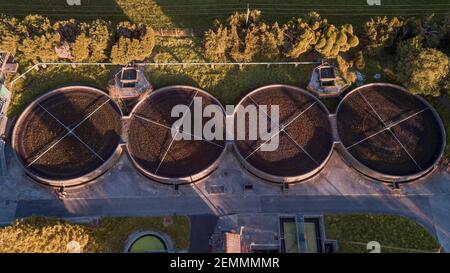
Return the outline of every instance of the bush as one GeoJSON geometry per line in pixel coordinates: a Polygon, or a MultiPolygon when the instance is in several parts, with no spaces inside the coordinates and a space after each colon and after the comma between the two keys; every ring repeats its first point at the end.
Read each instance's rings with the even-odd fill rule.
{"type": "Polygon", "coordinates": [[[67,245],[73,240],[79,243],[82,251],[84,250],[91,239],[91,230],[81,225],[70,224],[64,221],[60,220],[40,218],[31,218],[24,220],[19,220],[12,226],[6,227],[0,230],[0,253],[44,253],[61,253],[68,252],[67,245]]]}
{"type": "Polygon", "coordinates": [[[356,82],[357,77],[355,72],[353,70],[353,65],[354,65],[352,61],[347,61],[343,58],[341,56],[337,56],[337,61],[339,70],[346,81],[351,84],[355,82],[356,82]]]}
{"type": "Polygon", "coordinates": [[[237,62],[248,62],[257,58],[268,59],[276,58],[280,56],[280,51],[283,41],[283,30],[277,23],[270,25],[260,21],[261,12],[257,10],[252,10],[248,15],[248,19],[246,13],[239,13],[237,12],[228,18],[225,28],[220,22],[216,22],[216,30],[210,30],[205,33],[205,54],[208,59],[215,60],[223,60],[228,57],[237,62]]]}
{"type": "Polygon", "coordinates": [[[237,62],[249,62],[258,57],[267,58],[275,58],[280,55],[280,48],[283,34],[281,29],[277,23],[271,26],[260,21],[261,12],[257,10],[251,10],[249,14],[236,12],[228,18],[225,25],[217,20],[215,29],[208,30],[205,34],[205,56],[209,59],[215,61],[222,61],[229,58],[237,62]]]}
{"type": "Polygon", "coordinates": [[[355,65],[358,70],[364,70],[366,66],[365,59],[364,60],[364,55],[363,51],[358,51],[355,55],[355,59],[354,61],[355,65]]]}
{"type": "Polygon", "coordinates": [[[205,33],[205,54],[209,59],[216,60],[222,60],[229,56],[232,60],[240,62],[247,62],[259,57],[270,59],[278,58],[282,54],[289,58],[298,58],[303,54],[313,49],[324,56],[333,58],[342,52],[346,52],[359,44],[359,40],[353,31],[353,27],[348,24],[340,27],[330,24],[317,13],[313,12],[309,14],[304,18],[293,19],[281,27],[276,23],[272,25],[268,25],[260,21],[261,11],[254,10],[249,13],[247,19],[247,13],[236,13],[228,18],[226,26],[217,21],[215,30],[210,30],[205,33]]]}
{"type": "Polygon", "coordinates": [[[125,65],[131,62],[138,61],[142,61],[151,56],[155,43],[154,31],[151,27],[143,24],[133,24],[129,22],[121,22],[117,27],[115,41],[111,51],[111,62],[115,64],[125,65]]]}
{"type": "Polygon", "coordinates": [[[380,17],[372,18],[364,24],[363,38],[365,43],[365,47],[368,53],[372,54],[376,54],[378,50],[389,47],[392,47],[405,34],[405,30],[406,22],[402,18],[394,17],[390,19],[386,17],[380,17]]]}
{"type": "Polygon", "coordinates": [[[284,55],[291,58],[297,58],[303,54],[313,49],[325,57],[330,58],[335,58],[342,52],[347,52],[352,48],[358,46],[359,42],[358,37],[354,34],[352,25],[348,24],[338,27],[332,24],[328,23],[328,20],[323,18],[316,12],[311,12],[304,18],[299,18],[287,23],[284,28],[284,50],[285,48],[284,55]]]}
{"type": "Polygon", "coordinates": [[[433,48],[437,48],[444,44],[445,40],[447,36],[447,30],[448,26],[446,20],[438,20],[433,14],[422,18],[411,18],[409,21],[409,29],[411,29],[413,36],[418,36],[422,37],[424,47],[433,48]]]}
{"type": "Polygon", "coordinates": [[[17,32],[17,27],[18,29],[19,22],[16,18],[10,17],[4,15],[0,15],[0,48],[2,51],[6,51],[14,54],[16,53],[20,37],[17,32]]]}
{"type": "Polygon", "coordinates": [[[422,45],[422,39],[419,37],[415,37],[399,44],[399,47],[397,51],[397,76],[399,81],[413,93],[424,95],[439,96],[449,73],[449,59],[447,55],[440,51],[435,49],[425,48],[422,45]]]}
{"type": "Polygon", "coordinates": [[[54,48],[58,43],[59,38],[48,18],[38,15],[30,15],[25,17],[19,26],[19,32],[22,40],[18,47],[18,51],[20,51],[21,57],[23,60],[35,63],[42,62],[52,62],[57,60],[58,58],[54,48]]]}
{"type": "MultiPolygon", "coordinates": [[[[283,49],[284,55],[290,58],[298,58],[303,54],[311,50],[313,45],[317,43],[318,39],[316,35],[314,30],[309,26],[309,24],[302,19],[297,19],[287,23],[284,27],[284,32],[285,36],[284,41],[284,47],[283,49]]],[[[324,46],[326,41],[322,40],[324,46]]]]}
{"type": "Polygon", "coordinates": [[[59,35],[59,40],[58,44],[55,48],[58,57],[76,62],[85,62],[89,61],[94,62],[99,62],[105,60],[110,41],[110,36],[109,23],[101,20],[94,20],[91,24],[85,23],[81,23],[73,19],[68,21],[60,21],[56,23],[54,27],[59,35]]]}

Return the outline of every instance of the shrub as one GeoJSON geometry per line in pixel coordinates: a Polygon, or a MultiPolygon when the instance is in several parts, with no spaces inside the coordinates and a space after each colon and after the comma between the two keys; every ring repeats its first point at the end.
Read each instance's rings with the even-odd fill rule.
{"type": "Polygon", "coordinates": [[[45,62],[57,61],[58,57],[54,49],[58,42],[58,36],[48,18],[38,15],[27,15],[19,26],[19,32],[22,38],[22,42],[19,44],[18,48],[24,60],[34,62],[32,63],[45,62]]]}
{"type": "Polygon", "coordinates": [[[448,26],[446,20],[438,20],[432,13],[432,15],[420,18],[411,18],[409,21],[409,28],[411,31],[413,36],[418,36],[422,37],[424,47],[435,48],[439,47],[443,44],[445,39],[447,36],[447,30],[448,26]]]}
{"type": "Polygon", "coordinates": [[[70,224],[62,220],[39,218],[30,218],[23,220],[19,220],[13,225],[2,229],[0,233],[0,253],[63,253],[68,251],[67,244],[73,240],[79,243],[82,252],[91,239],[90,229],[82,225],[70,224]]]}
{"type": "Polygon", "coordinates": [[[17,29],[19,22],[16,18],[3,15],[0,15],[0,48],[2,51],[6,51],[14,54],[16,53],[20,37],[17,32],[17,29]]]}
{"type": "Polygon", "coordinates": [[[363,51],[359,50],[355,55],[355,61],[354,59],[355,67],[360,70],[366,69],[365,68],[366,65],[363,51]]]}
{"type": "Polygon", "coordinates": [[[207,59],[214,60],[225,60],[226,54],[228,47],[228,39],[227,28],[219,25],[216,30],[208,30],[205,34],[205,54],[207,59]]]}
{"type": "Polygon", "coordinates": [[[406,22],[402,18],[394,17],[390,19],[386,17],[380,17],[372,18],[364,24],[363,38],[365,42],[365,47],[368,53],[376,54],[378,50],[392,46],[404,35],[405,31],[406,22]]]}
{"type": "Polygon", "coordinates": [[[118,64],[124,65],[134,61],[142,61],[151,56],[155,43],[154,31],[151,27],[143,24],[133,24],[129,22],[121,22],[117,27],[114,44],[111,51],[111,62],[118,64]]]}
{"type": "Polygon", "coordinates": [[[55,47],[57,55],[61,58],[65,59],[69,59],[75,62],[83,62],[88,61],[97,62],[105,60],[110,41],[109,23],[101,20],[94,20],[91,24],[85,23],[81,23],[73,19],[68,21],[60,21],[56,23],[54,27],[59,35],[59,41],[57,46],[55,47]]]}
{"type": "Polygon", "coordinates": [[[422,40],[420,37],[416,37],[400,43],[397,53],[397,74],[398,80],[412,92],[416,94],[436,96],[439,96],[444,85],[444,82],[449,73],[449,59],[447,55],[440,51],[435,49],[425,48],[422,45],[422,40]]]}
{"type": "Polygon", "coordinates": [[[351,84],[355,82],[356,82],[357,77],[355,72],[352,70],[354,63],[351,61],[347,61],[343,58],[341,56],[337,56],[336,61],[337,59],[338,67],[343,77],[347,82],[351,84]]]}
{"type": "MultiPolygon", "coordinates": [[[[302,19],[297,19],[287,23],[284,27],[284,35],[285,33],[284,42],[284,55],[290,58],[297,58],[303,54],[311,50],[313,45],[317,43],[318,39],[316,35],[314,30],[302,19]]],[[[324,46],[326,42],[325,40],[322,40],[319,46],[324,46]]]]}
{"type": "Polygon", "coordinates": [[[313,49],[317,52],[328,58],[335,58],[342,52],[347,52],[352,48],[358,46],[359,42],[358,38],[354,33],[352,25],[348,24],[338,27],[332,24],[328,23],[328,20],[323,18],[316,12],[311,12],[304,18],[298,18],[287,23],[284,28],[284,55],[291,58],[297,58],[301,55],[313,49]]]}
{"type": "Polygon", "coordinates": [[[260,21],[261,12],[257,10],[251,10],[249,14],[236,12],[228,18],[225,25],[218,21],[216,23],[215,29],[208,30],[205,34],[205,55],[208,59],[216,61],[224,60],[228,57],[237,62],[248,62],[253,60],[258,57],[269,58],[274,58],[279,56],[283,33],[277,22],[273,25],[268,25],[260,21]]]}

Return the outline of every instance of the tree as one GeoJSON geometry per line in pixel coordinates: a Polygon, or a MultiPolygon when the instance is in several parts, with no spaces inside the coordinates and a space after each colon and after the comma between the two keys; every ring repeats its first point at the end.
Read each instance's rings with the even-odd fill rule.
{"type": "Polygon", "coordinates": [[[17,30],[19,22],[16,18],[3,15],[0,15],[0,50],[2,51],[6,51],[14,54],[16,53],[20,37],[18,34],[17,30]]]}
{"type": "Polygon", "coordinates": [[[49,62],[56,61],[58,57],[54,49],[57,45],[59,36],[54,30],[52,24],[48,18],[38,15],[30,15],[25,17],[19,26],[19,31],[22,37],[22,41],[18,47],[23,59],[34,63],[43,62],[49,62]]]}
{"type": "Polygon", "coordinates": [[[111,40],[111,23],[103,20],[96,20],[91,22],[88,32],[88,35],[91,41],[89,48],[90,53],[89,60],[93,62],[99,62],[103,61],[108,58],[108,50],[110,46],[111,40]]]}
{"type": "Polygon", "coordinates": [[[95,62],[104,61],[107,57],[106,52],[109,46],[110,38],[109,23],[101,20],[96,20],[89,24],[72,19],[67,21],[58,21],[54,26],[59,36],[59,41],[55,49],[59,57],[65,59],[69,59],[75,62],[83,62],[88,61],[95,62]]]}
{"type": "Polygon", "coordinates": [[[372,18],[364,24],[363,39],[365,43],[365,47],[368,53],[375,54],[379,50],[384,48],[391,47],[401,38],[404,36],[405,32],[406,22],[402,18],[394,17],[390,19],[386,17],[378,17],[372,18]]]}
{"type": "Polygon", "coordinates": [[[353,28],[351,24],[344,25],[338,28],[335,26],[330,24],[325,26],[321,32],[322,34],[319,39],[319,42],[315,45],[314,49],[321,54],[326,57],[337,57],[339,53],[348,51],[352,48],[358,46],[359,40],[353,32],[353,28]]]}
{"type": "Polygon", "coordinates": [[[421,36],[423,39],[423,46],[431,48],[437,48],[441,46],[444,42],[447,37],[447,30],[448,26],[446,20],[442,20],[438,19],[433,14],[424,17],[416,18],[411,18],[409,21],[409,27],[411,30],[413,36],[421,36]]]}
{"type": "Polygon", "coordinates": [[[245,13],[239,13],[237,12],[228,18],[228,23],[230,31],[229,34],[229,43],[231,46],[230,51],[230,55],[233,60],[239,62],[248,62],[252,60],[259,50],[259,21],[261,14],[261,12],[257,10],[251,10],[248,15],[245,13]]]}
{"type": "Polygon", "coordinates": [[[445,81],[449,73],[449,59],[447,55],[437,49],[423,48],[421,37],[415,37],[399,44],[397,51],[397,72],[398,80],[413,93],[424,95],[439,96],[445,81]]]}
{"type": "Polygon", "coordinates": [[[81,28],[85,28],[85,24],[80,24],[76,19],[71,19],[67,21],[59,21],[54,24],[54,28],[58,36],[58,42],[55,47],[55,51],[58,57],[62,59],[67,59],[75,61],[80,61],[81,58],[85,58],[89,55],[88,46],[89,42],[83,44],[77,43],[77,52],[78,56],[74,57],[72,50],[74,44],[79,36],[82,35],[83,29],[81,28]]]}
{"type": "Polygon", "coordinates": [[[349,24],[338,27],[329,23],[327,19],[322,18],[317,12],[311,12],[304,18],[298,18],[287,23],[284,27],[284,55],[291,58],[297,58],[303,54],[313,49],[317,52],[328,58],[335,58],[342,52],[347,52],[352,48],[358,46],[359,42],[358,37],[354,34],[352,25],[349,24]]]}
{"type": "Polygon", "coordinates": [[[205,34],[205,55],[208,59],[216,61],[223,60],[229,58],[237,62],[248,62],[258,58],[274,58],[280,54],[280,48],[282,44],[282,38],[283,34],[282,30],[277,23],[270,25],[260,22],[261,12],[257,10],[253,10],[248,13],[241,13],[237,12],[230,16],[224,24],[218,21],[215,23],[215,29],[208,30],[205,34]]]}
{"type": "Polygon", "coordinates": [[[354,65],[353,61],[346,61],[345,59],[338,55],[336,59],[336,60],[338,64],[339,71],[341,72],[342,76],[347,82],[351,84],[355,82],[357,78],[356,75],[356,74],[353,70],[353,65],[354,65]]]}
{"type": "Polygon", "coordinates": [[[111,51],[111,61],[116,64],[124,65],[134,61],[142,61],[151,56],[155,43],[154,31],[151,27],[143,24],[133,24],[129,22],[121,22],[117,27],[114,44],[111,51]]]}
{"type": "Polygon", "coordinates": [[[262,56],[268,59],[272,59],[277,58],[280,54],[280,49],[283,44],[284,34],[282,28],[277,24],[279,23],[275,23],[271,26],[263,23],[260,27],[261,36],[260,37],[260,52],[262,56]]]}
{"type": "Polygon", "coordinates": [[[363,51],[359,50],[355,55],[354,63],[357,69],[362,70],[366,67],[365,58],[364,60],[364,55],[363,51]]]}
{"type": "Polygon", "coordinates": [[[318,39],[314,30],[310,26],[307,22],[300,18],[289,22],[284,26],[284,55],[290,58],[297,58],[303,54],[311,50],[313,45],[317,43],[318,39]]]}
{"type": "Polygon", "coordinates": [[[215,31],[210,29],[205,34],[205,57],[211,60],[222,61],[226,59],[226,53],[228,49],[228,29],[220,24],[215,31]]]}

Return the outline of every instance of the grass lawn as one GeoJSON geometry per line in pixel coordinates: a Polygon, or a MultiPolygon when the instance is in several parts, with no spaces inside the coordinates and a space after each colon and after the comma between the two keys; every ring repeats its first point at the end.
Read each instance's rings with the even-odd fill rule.
{"type": "Polygon", "coordinates": [[[9,116],[14,116],[18,114],[30,103],[37,97],[42,94],[55,88],[76,83],[87,84],[103,88],[106,88],[109,78],[112,78],[112,67],[107,67],[103,68],[99,66],[81,66],[74,69],[70,66],[49,66],[45,69],[41,69],[38,71],[33,71],[27,75],[25,79],[22,79],[16,82],[12,88],[8,87],[12,94],[11,103],[8,109],[9,116]]]}
{"type": "Polygon", "coordinates": [[[81,6],[67,6],[66,1],[56,0],[17,0],[13,2],[9,0],[0,0],[0,12],[20,17],[32,13],[42,14],[57,19],[62,19],[73,17],[83,20],[91,20],[98,17],[114,21],[129,20],[148,23],[155,27],[187,27],[202,30],[207,29],[216,18],[223,19],[236,10],[246,10],[248,2],[250,8],[260,9],[268,20],[284,22],[295,16],[301,15],[313,10],[317,11],[336,23],[361,23],[371,16],[381,15],[404,16],[421,15],[433,13],[440,15],[450,12],[450,5],[447,0],[383,0],[381,6],[368,6],[365,0],[306,0],[302,1],[294,0],[271,1],[263,0],[229,0],[225,1],[215,0],[104,0],[81,0],[81,6]]]}
{"type": "Polygon", "coordinates": [[[446,141],[447,145],[445,151],[446,158],[449,159],[450,157],[450,98],[448,92],[447,94],[437,98],[427,98],[427,99],[434,107],[438,112],[442,120],[446,130],[446,141]]]}
{"type": "Polygon", "coordinates": [[[284,224],[283,222],[284,228],[284,235],[285,249],[286,253],[298,253],[297,229],[297,226],[295,222],[285,222],[284,224]]]}
{"type": "Polygon", "coordinates": [[[83,252],[104,253],[117,253],[123,251],[124,244],[130,234],[138,231],[151,230],[168,235],[173,242],[176,249],[183,249],[185,250],[189,248],[190,225],[189,218],[182,216],[174,216],[170,225],[164,226],[164,217],[134,217],[112,218],[102,218],[97,224],[73,224],[61,220],[46,218],[29,218],[18,222],[11,226],[0,228],[0,253],[35,252],[67,252],[67,244],[73,240],[79,243],[83,252]]]}
{"type": "Polygon", "coordinates": [[[378,241],[381,245],[381,252],[415,252],[414,250],[421,252],[434,252],[439,251],[440,247],[435,238],[431,235],[420,225],[406,218],[398,216],[382,215],[327,215],[325,218],[325,230],[327,239],[336,239],[338,243],[339,252],[348,253],[367,253],[366,244],[371,241],[378,241]]]}

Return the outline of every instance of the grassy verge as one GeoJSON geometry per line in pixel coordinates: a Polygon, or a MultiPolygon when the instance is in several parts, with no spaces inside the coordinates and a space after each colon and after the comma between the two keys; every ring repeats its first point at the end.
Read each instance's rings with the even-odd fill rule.
{"type": "Polygon", "coordinates": [[[24,78],[26,79],[17,81],[11,89],[12,95],[11,104],[9,108],[9,116],[14,116],[18,114],[30,103],[38,96],[46,92],[58,87],[75,83],[93,85],[103,88],[106,88],[108,81],[111,76],[112,67],[107,67],[103,68],[99,66],[81,66],[74,69],[70,66],[53,66],[53,65],[38,71],[33,71],[24,78]]]}
{"type": "Polygon", "coordinates": [[[420,225],[406,218],[398,216],[382,215],[325,215],[326,235],[328,239],[334,239],[338,241],[339,252],[346,253],[367,253],[366,244],[371,241],[378,241],[381,245],[381,252],[434,252],[438,251],[440,247],[436,240],[420,225]]]}
{"type": "Polygon", "coordinates": [[[238,10],[243,12],[247,7],[247,3],[251,9],[260,9],[269,21],[275,21],[284,22],[295,16],[302,15],[312,10],[317,11],[327,17],[334,23],[362,23],[372,16],[382,15],[395,16],[421,15],[434,13],[439,15],[449,11],[448,0],[383,0],[382,6],[368,6],[364,0],[305,0],[300,2],[296,0],[282,0],[275,3],[265,0],[229,0],[225,1],[215,0],[110,0],[82,1],[81,6],[67,6],[66,1],[56,0],[36,1],[24,0],[16,0],[13,5],[10,0],[0,0],[0,8],[3,13],[20,17],[32,13],[36,13],[48,16],[55,19],[65,19],[72,17],[82,20],[90,20],[100,18],[114,21],[129,20],[148,23],[155,27],[183,27],[194,28],[202,30],[207,29],[216,18],[221,19],[228,17],[230,13],[238,10]]]}
{"type": "Polygon", "coordinates": [[[164,225],[164,217],[135,217],[113,218],[104,218],[95,224],[73,224],[62,220],[46,218],[30,218],[17,222],[13,225],[8,227],[0,228],[0,253],[41,252],[54,253],[67,252],[67,244],[73,240],[79,243],[83,252],[104,253],[117,253],[123,251],[124,244],[129,235],[137,231],[152,230],[166,234],[170,237],[173,242],[176,249],[189,249],[190,223],[187,217],[179,216],[171,217],[172,222],[168,225],[164,225]]]}
{"type": "Polygon", "coordinates": [[[450,158],[450,98],[448,94],[445,94],[440,97],[436,98],[427,98],[427,99],[434,107],[438,112],[443,122],[446,132],[446,143],[447,145],[445,151],[445,155],[447,159],[450,158]]]}
{"type": "MultiPolygon", "coordinates": [[[[312,68],[310,65],[298,66],[300,67],[288,66],[272,66],[268,68],[264,66],[246,66],[241,69],[236,66],[218,66],[213,68],[209,66],[172,67],[147,68],[147,75],[157,88],[173,84],[184,84],[197,86],[209,92],[218,98],[224,105],[237,103],[240,98],[250,91],[256,88],[267,84],[280,83],[304,86],[308,83],[312,68]]],[[[159,38],[155,50],[157,53],[154,57],[155,62],[206,62],[202,54],[202,50],[201,40],[196,38],[159,38]]]]}
{"type": "MultiPolygon", "coordinates": [[[[147,67],[146,75],[155,88],[159,88],[170,85],[183,84],[200,87],[217,97],[224,105],[237,103],[242,96],[254,89],[263,85],[279,83],[303,86],[307,86],[312,69],[311,65],[295,66],[272,66],[268,68],[264,66],[239,67],[223,66],[212,67],[208,66],[198,66],[184,67],[180,66],[152,67],[147,67]]],[[[19,80],[12,89],[12,102],[8,112],[10,116],[17,115],[31,102],[38,96],[57,87],[74,83],[89,84],[103,88],[107,87],[109,81],[112,77],[113,71],[118,67],[82,66],[75,68],[68,66],[57,66],[51,65],[46,68],[31,72],[24,80],[19,80]]],[[[196,38],[158,38],[155,50],[154,62],[203,62],[202,49],[200,40],[196,38]]]]}

